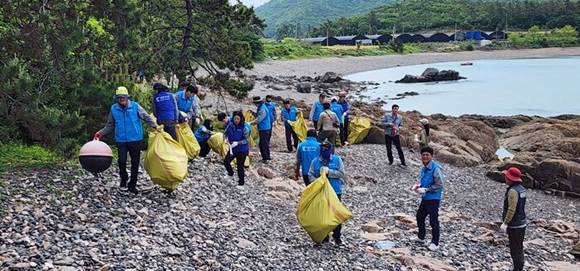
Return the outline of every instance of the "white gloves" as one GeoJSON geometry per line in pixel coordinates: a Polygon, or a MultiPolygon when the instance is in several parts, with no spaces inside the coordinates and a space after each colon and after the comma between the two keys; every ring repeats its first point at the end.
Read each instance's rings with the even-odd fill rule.
{"type": "Polygon", "coordinates": [[[324,175],[328,174],[329,170],[329,168],[325,166],[323,166],[322,168],[321,166],[320,172],[321,170],[321,175],[325,174],[324,175]]]}
{"type": "Polygon", "coordinates": [[[230,144],[231,148],[235,148],[236,147],[239,145],[239,142],[235,141],[237,142],[234,142],[230,144]]]}
{"type": "Polygon", "coordinates": [[[411,189],[412,191],[416,191],[419,187],[419,184],[414,184],[411,189]]]}
{"type": "Polygon", "coordinates": [[[508,228],[507,224],[503,223],[502,223],[500,227],[500,231],[503,232],[507,232],[507,228],[508,228]]]}
{"type": "Polygon", "coordinates": [[[425,194],[427,191],[427,189],[425,188],[417,188],[417,190],[416,191],[421,194],[425,194]]]}

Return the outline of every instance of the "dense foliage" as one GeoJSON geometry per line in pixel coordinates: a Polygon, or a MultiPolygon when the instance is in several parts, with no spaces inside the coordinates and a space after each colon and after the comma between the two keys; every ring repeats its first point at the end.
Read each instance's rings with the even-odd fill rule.
{"type": "Polygon", "coordinates": [[[272,0],[256,9],[256,14],[265,20],[267,27],[264,32],[265,36],[272,37],[281,34],[278,38],[291,37],[305,37],[312,27],[314,27],[327,20],[350,16],[367,12],[376,7],[392,2],[392,0],[272,0]]]}
{"type": "Polygon", "coordinates": [[[230,5],[227,0],[155,0],[149,1],[127,0],[72,0],[50,1],[0,0],[0,137],[2,142],[15,141],[40,144],[57,149],[64,154],[72,154],[80,142],[86,141],[105,122],[115,86],[122,84],[130,88],[130,95],[146,107],[150,103],[151,91],[136,84],[144,78],[149,81],[158,76],[170,79],[173,73],[180,79],[197,75],[196,71],[202,71],[213,78],[215,89],[229,91],[237,95],[236,87],[247,93],[248,86],[230,75],[252,66],[252,60],[263,57],[261,44],[257,35],[263,27],[262,21],[255,16],[253,10],[241,4],[230,5]]]}
{"type": "Polygon", "coordinates": [[[327,32],[331,35],[350,35],[359,34],[392,33],[394,29],[397,33],[408,32],[452,31],[456,29],[477,29],[487,31],[505,30],[506,25],[509,31],[518,30],[526,30],[533,26],[538,26],[543,29],[550,29],[570,25],[576,27],[580,26],[580,2],[573,0],[546,0],[538,1],[522,0],[441,0],[437,1],[423,0],[400,0],[390,5],[379,7],[366,14],[336,20],[331,22],[327,22],[313,29],[311,36],[326,36],[327,32]]]}

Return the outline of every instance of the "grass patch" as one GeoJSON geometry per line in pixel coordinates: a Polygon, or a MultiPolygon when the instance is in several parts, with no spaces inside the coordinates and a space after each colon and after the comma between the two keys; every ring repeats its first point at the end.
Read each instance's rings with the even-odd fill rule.
{"type": "Polygon", "coordinates": [[[62,157],[51,151],[40,146],[29,146],[21,144],[11,143],[0,144],[0,171],[4,171],[8,169],[23,168],[43,168],[50,167],[61,164],[63,161],[62,157]]]}

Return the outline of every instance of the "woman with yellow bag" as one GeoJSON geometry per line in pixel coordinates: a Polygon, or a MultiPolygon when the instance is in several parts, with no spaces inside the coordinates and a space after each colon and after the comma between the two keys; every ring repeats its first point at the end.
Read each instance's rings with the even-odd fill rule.
{"type": "MultiPolygon", "coordinates": [[[[309,176],[310,180],[314,180],[320,177],[321,171],[326,173],[331,185],[339,200],[341,200],[342,190],[342,185],[345,174],[344,167],[341,157],[333,153],[333,145],[326,139],[320,146],[320,156],[314,159],[311,164],[309,171],[309,176]]],[[[338,225],[333,231],[333,238],[336,245],[340,246],[342,245],[341,232],[342,225],[338,225]]],[[[328,235],[322,242],[328,242],[329,240],[328,235]]]]}
{"type": "Polygon", "coordinates": [[[224,132],[226,142],[228,143],[230,147],[229,151],[224,160],[224,165],[230,177],[234,175],[231,163],[234,158],[237,161],[238,185],[243,186],[245,182],[245,172],[244,163],[239,161],[246,161],[249,151],[250,126],[245,122],[243,114],[240,110],[233,113],[232,121],[229,123],[224,132]]]}

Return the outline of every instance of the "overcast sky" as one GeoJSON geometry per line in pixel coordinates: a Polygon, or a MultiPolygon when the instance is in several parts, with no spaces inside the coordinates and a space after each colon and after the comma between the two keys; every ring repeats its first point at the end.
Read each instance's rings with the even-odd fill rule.
{"type": "Polygon", "coordinates": [[[271,0],[242,0],[243,3],[249,6],[253,6],[256,7],[261,5],[271,0]]]}

